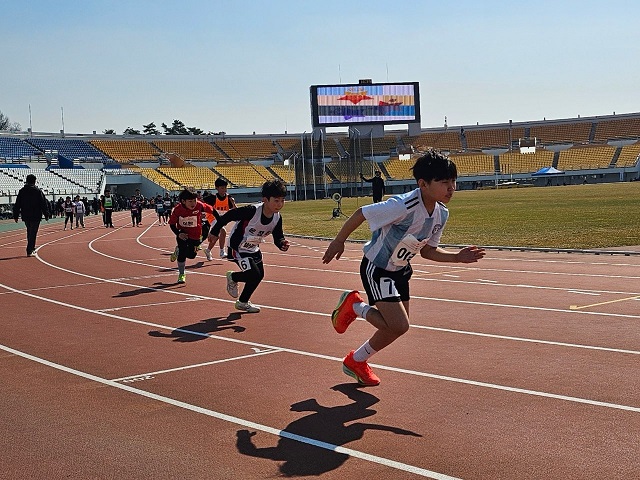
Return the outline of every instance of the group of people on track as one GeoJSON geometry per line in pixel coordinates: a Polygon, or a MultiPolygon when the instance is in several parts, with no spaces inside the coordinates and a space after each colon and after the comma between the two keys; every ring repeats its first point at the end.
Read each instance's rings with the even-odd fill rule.
{"type": "MultiPolygon", "coordinates": [[[[357,317],[363,318],[376,329],[373,335],[359,347],[349,352],[343,361],[343,371],[365,386],[379,385],[380,380],[367,363],[370,358],[409,330],[409,281],[412,275],[411,259],[417,255],[436,262],[472,263],[484,258],[485,250],[476,246],[468,246],[456,252],[442,249],[438,245],[449,214],[446,206],[456,189],[457,167],[449,158],[432,149],[416,160],[412,170],[417,186],[414,190],[360,207],[348,218],[323,255],[321,263],[326,264],[342,256],[348,236],[366,220],[373,235],[364,246],[360,274],[366,299],[356,290],[343,292],[331,316],[333,328],[341,335],[357,317]]],[[[235,301],[235,309],[256,314],[261,308],[251,302],[251,297],[265,276],[261,244],[269,235],[278,249],[285,252],[291,247],[283,232],[281,210],[285,204],[286,186],[280,179],[264,182],[261,190],[262,202],[238,207],[227,191],[227,182],[221,178],[215,182],[216,193],[199,197],[198,193],[189,189],[182,190],[174,207],[158,194],[155,205],[159,225],[168,224],[176,238],[176,245],[170,258],[172,262],[177,261],[179,285],[186,282],[186,260],[195,258],[201,248],[208,260],[212,260],[214,247],[218,244],[220,258],[226,258],[236,264],[239,269],[226,271],[226,290],[235,301]],[[228,235],[224,227],[233,224],[228,235]],[[239,283],[245,285],[240,292],[239,283]]],[[[22,203],[26,196],[37,197],[32,190],[23,194],[21,190],[14,208],[14,218],[17,223],[21,210],[26,224],[28,210],[22,203]]],[[[105,214],[105,226],[112,226],[109,204],[109,190],[101,201],[105,214]]],[[[139,211],[132,208],[132,224],[140,225],[139,211]]],[[[35,238],[27,246],[27,255],[31,255],[35,247],[35,238]]]]}

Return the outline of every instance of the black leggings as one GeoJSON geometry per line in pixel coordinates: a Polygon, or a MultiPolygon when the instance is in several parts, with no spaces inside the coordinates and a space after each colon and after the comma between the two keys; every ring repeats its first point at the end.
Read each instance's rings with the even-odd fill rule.
{"type": "Polygon", "coordinates": [[[248,261],[250,268],[240,272],[234,272],[231,277],[233,281],[246,283],[239,297],[239,301],[244,302],[248,302],[250,298],[264,277],[264,266],[262,260],[249,257],[241,259],[237,262],[244,262],[248,261]]]}
{"type": "Polygon", "coordinates": [[[194,240],[189,238],[185,240],[178,238],[177,243],[179,250],[177,260],[179,262],[185,262],[187,258],[194,259],[197,255],[197,248],[200,243],[200,240],[194,240]]]}

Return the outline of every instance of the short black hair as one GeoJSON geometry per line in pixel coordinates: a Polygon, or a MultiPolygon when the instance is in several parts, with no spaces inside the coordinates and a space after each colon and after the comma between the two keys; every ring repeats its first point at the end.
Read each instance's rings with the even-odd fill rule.
{"type": "Polygon", "coordinates": [[[197,199],[197,195],[194,191],[187,189],[183,189],[178,196],[179,201],[189,200],[193,199],[197,199]]]}
{"type": "Polygon", "coordinates": [[[36,176],[32,174],[28,174],[25,179],[26,183],[27,184],[31,185],[35,185],[36,181],[36,176]]]}
{"type": "Polygon", "coordinates": [[[273,179],[275,180],[268,181],[263,184],[261,192],[262,197],[267,198],[278,197],[282,198],[286,197],[286,193],[287,193],[285,184],[279,179],[273,179]]]}
{"type": "Polygon", "coordinates": [[[222,178],[217,178],[214,184],[216,188],[224,186],[228,186],[228,182],[226,181],[222,178]]]}
{"type": "Polygon", "coordinates": [[[450,160],[447,156],[438,151],[432,149],[417,159],[412,169],[415,180],[423,179],[427,182],[434,180],[438,181],[442,180],[457,179],[457,168],[454,162],[450,160]]]}

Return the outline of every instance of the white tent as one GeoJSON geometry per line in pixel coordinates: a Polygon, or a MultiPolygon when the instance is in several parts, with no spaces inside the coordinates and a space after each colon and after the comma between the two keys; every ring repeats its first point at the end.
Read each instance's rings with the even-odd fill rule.
{"type": "Polygon", "coordinates": [[[545,167],[533,173],[532,175],[543,175],[560,174],[565,173],[551,166],[549,167],[545,167]]]}

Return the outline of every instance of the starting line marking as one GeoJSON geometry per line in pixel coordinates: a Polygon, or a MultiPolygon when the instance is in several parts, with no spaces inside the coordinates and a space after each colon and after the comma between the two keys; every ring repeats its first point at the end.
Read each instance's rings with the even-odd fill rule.
{"type": "Polygon", "coordinates": [[[570,310],[579,310],[588,308],[596,306],[598,306],[615,303],[632,300],[635,300],[640,299],[640,296],[632,296],[634,297],[629,297],[613,300],[598,303],[587,305],[580,306],[576,305],[572,305],[570,306],[570,310]]]}
{"type": "Polygon", "coordinates": [[[254,348],[255,353],[251,354],[228,358],[206,362],[168,369],[152,372],[134,375],[113,379],[110,381],[121,382],[125,382],[143,377],[141,379],[150,379],[157,375],[179,371],[222,363],[264,355],[274,353],[281,352],[281,349],[270,349],[262,350],[254,348]]]}

